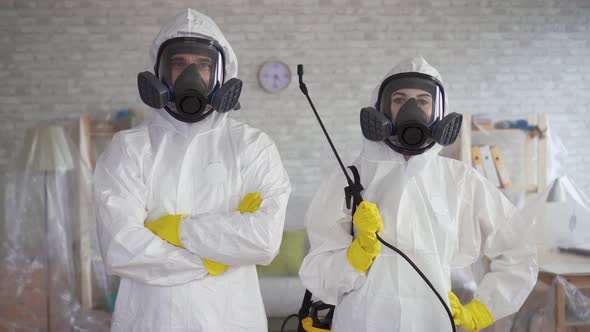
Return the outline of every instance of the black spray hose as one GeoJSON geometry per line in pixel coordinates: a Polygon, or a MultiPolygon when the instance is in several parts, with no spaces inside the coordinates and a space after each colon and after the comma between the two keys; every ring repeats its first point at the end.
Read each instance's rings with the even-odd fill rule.
{"type": "MultiPolygon", "coordinates": [[[[345,168],[337,151],[327,131],[324,126],[322,121],[310,97],[309,96],[307,88],[302,78],[303,74],[303,65],[298,63],[297,72],[299,80],[299,88],[306,97],[331,147],[333,152],[336,157],[347,180],[349,186],[353,186],[353,182],[345,168]]],[[[449,318],[452,327],[452,331],[456,332],[456,328],[451,311],[442,297],[429,280],[410,258],[399,249],[384,240],[376,233],[377,239],[384,245],[397,253],[409,263],[434,293],[444,308],[449,318]]],[[[355,202],[361,203],[363,199],[359,191],[352,193],[355,202]]]]}
{"type": "Polygon", "coordinates": [[[283,320],[281,327],[280,332],[284,332],[285,330],[285,328],[288,322],[291,318],[299,318],[299,314],[294,314],[290,315],[283,320]]]}
{"type": "Polygon", "coordinates": [[[397,253],[405,259],[414,269],[434,293],[440,302],[443,306],[448,316],[451,323],[453,332],[456,332],[456,327],[454,321],[453,316],[449,308],[444,300],[428,279],[418,267],[414,264],[412,260],[408,257],[400,250],[392,245],[388,243],[384,240],[376,233],[377,239],[384,245],[397,253]]]}

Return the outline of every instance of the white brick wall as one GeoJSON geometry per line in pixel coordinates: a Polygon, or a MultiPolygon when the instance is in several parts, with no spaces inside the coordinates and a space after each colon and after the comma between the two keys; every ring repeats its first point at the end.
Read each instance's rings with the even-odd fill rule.
{"type": "Polygon", "coordinates": [[[127,107],[141,107],[135,83],[137,72],[143,70],[147,49],[162,22],[189,5],[211,16],[220,26],[235,49],[240,61],[240,75],[245,83],[241,112],[233,115],[269,133],[278,144],[294,185],[293,199],[290,208],[290,224],[298,222],[323,173],[337,166],[296,82],[280,95],[267,95],[257,86],[256,73],[263,60],[278,58],[295,67],[298,62],[306,65],[306,79],[312,96],[347,163],[358,153],[360,132],[357,122],[358,110],[367,103],[371,89],[389,68],[404,57],[421,54],[440,70],[445,79],[453,111],[516,114],[538,111],[548,111],[553,126],[571,153],[565,163],[573,178],[588,193],[590,186],[588,130],[590,119],[590,0],[514,0],[510,1],[424,0],[331,0],[272,0],[182,1],[111,0],[89,1],[57,0],[48,1],[0,0],[0,165],[5,165],[22,139],[24,128],[32,126],[38,121],[90,112],[104,112],[127,107]]]}

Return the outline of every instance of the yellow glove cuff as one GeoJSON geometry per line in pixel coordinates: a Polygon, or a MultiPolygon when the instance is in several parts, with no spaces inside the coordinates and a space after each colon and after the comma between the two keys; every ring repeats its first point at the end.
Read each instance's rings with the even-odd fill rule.
{"type": "Polygon", "coordinates": [[[372,249],[377,249],[371,252],[366,251],[361,244],[358,237],[350,245],[347,251],[347,259],[353,268],[360,272],[365,272],[369,269],[372,264],[375,257],[379,254],[380,250],[380,246],[374,248],[372,249]]]}
{"type": "Polygon", "coordinates": [[[184,214],[178,214],[174,215],[167,215],[162,217],[155,221],[151,222],[145,222],[144,226],[153,232],[157,236],[175,246],[179,247],[184,248],[181,242],[180,235],[180,227],[181,219],[187,215],[184,214]]]}
{"type": "Polygon", "coordinates": [[[473,300],[464,307],[471,312],[475,325],[475,329],[472,331],[478,331],[487,327],[494,323],[494,319],[492,315],[486,307],[480,302],[476,300],[473,300]]]}
{"type": "Polygon", "coordinates": [[[259,207],[262,202],[262,200],[259,192],[255,192],[253,193],[249,193],[245,195],[245,196],[240,203],[238,209],[239,212],[243,214],[246,213],[253,213],[258,210],[259,207]]]}

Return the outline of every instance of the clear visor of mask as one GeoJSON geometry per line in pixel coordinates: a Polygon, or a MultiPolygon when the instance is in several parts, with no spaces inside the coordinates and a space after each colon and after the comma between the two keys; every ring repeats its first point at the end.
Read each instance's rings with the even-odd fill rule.
{"type": "Polygon", "coordinates": [[[394,125],[399,115],[402,110],[414,112],[421,112],[415,115],[419,118],[423,120],[425,125],[429,127],[436,122],[441,120],[444,116],[444,93],[441,87],[433,80],[417,77],[402,77],[402,78],[390,80],[381,90],[380,102],[379,109],[393,120],[394,125]],[[412,98],[416,104],[407,104],[412,98]]]}
{"type": "Polygon", "coordinates": [[[402,73],[391,76],[384,81],[380,89],[379,97],[376,107],[393,121],[395,135],[387,139],[389,143],[405,151],[413,150],[416,151],[432,146],[435,140],[430,136],[434,124],[443,119],[445,114],[444,103],[444,89],[440,81],[428,75],[420,73],[402,73]],[[409,146],[410,142],[401,142],[399,135],[401,129],[407,121],[418,122],[424,125],[427,129],[423,134],[407,135],[403,137],[410,138],[415,137],[417,141],[409,146]],[[426,137],[424,140],[419,137],[426,137]]]}
{"type": "Polygon", "coordinates": [[[220,47],[213,41],[205,39],[193,37],[181,37],[166,41],[160,48],[156,68],[156,76],[164,83],[170,87],[174,87],[176,80],[189,66],[194,65],[190,71],[191,75],[197,75],[200,83],[194,87],[204,95],[207,96],[217,87],[221,86],[224,81],[224,63],[223,54],[220,47]]]}

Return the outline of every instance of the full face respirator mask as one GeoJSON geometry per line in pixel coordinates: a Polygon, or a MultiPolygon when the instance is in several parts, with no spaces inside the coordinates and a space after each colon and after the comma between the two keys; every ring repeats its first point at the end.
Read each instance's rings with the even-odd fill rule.
{"type": "Polygon", "coordinates": [[[451,113],[445,116],[445,94],[443,84],[437,79],[427,74],[411,72],[392,75],[383,81],[380,87],[377,101],[375,107],[367,107],[362,109],[360,115],[361,127],[364,137],[372,141],[383,141],[391,148],[397,152],[406,155],[417,155],[423,153],[437,143],[444,146],[454,143],[459,134],[462,121],[462,115],[458,113],[451,113]]]}
{"type": "Polygon", "coordinates": [[[168,40],[161,45],[158,53],[154,73],[147,71],[139,73],[137,79],[140,96],[143,102],[154,109],[164,109],[177,120],[189,123],[197,122],[205,118],[214,111],[222,113],[235,109],[239,109],[239,98],[242,88],[242,81],[234,77],[225,82],[225,59],[223,49],[216,41],[198,37],[179,37],[168,40]]]}

